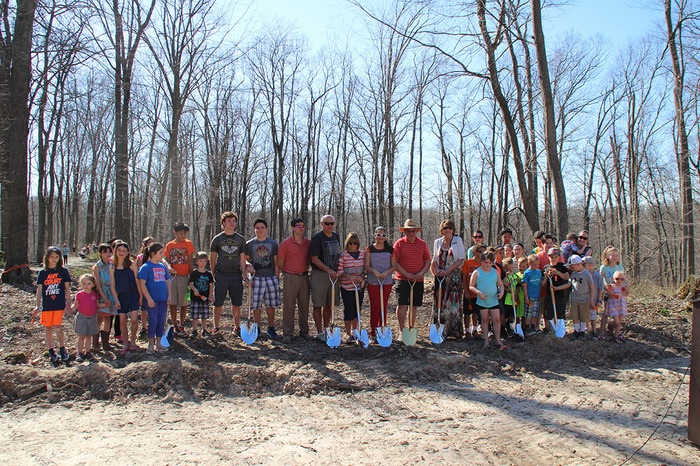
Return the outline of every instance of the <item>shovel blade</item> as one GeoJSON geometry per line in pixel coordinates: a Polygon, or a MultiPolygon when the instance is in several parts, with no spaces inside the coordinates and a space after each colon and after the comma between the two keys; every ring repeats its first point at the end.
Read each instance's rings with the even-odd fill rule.
{"type": "Polygon", "coordinates": [[[375,332],[378,344],[382,347],[388,347],[392,344],[393,336],[391,327],[385,327],[383,330],[380,326],[375,329],[375,332]]]}
{"type": "Polygon", "coordinates": [[[331,348],[336,348],[340,346],[341,342],[341,335],[340,328],[336,327],[333,328],[329,327],[326,330],[326,344],[331,348]]]}
{"type": "Polygon", "coordinates": [[[412,346],[416,344],[417,338],[417,328],[410,329],[406,326],[402,331],[402,339],[403,343],[407,346],[412,346]]]}
{"type": "Polygon", "coordinates": [[[258,335],[258,327],[256,323],[244,323],[241,328],[241,338],[245,344],[250,345],[254,343],[257,339],[258,335]]]}
{"type": "Polygon", "coordinates": [[[168,325],[165,330],[163,335],[160,340],[160,342],[161,346],[165,347],[169,347],[170,346],[170,342],[168,338],[167,338],[173,326],[169,325],[168,325]]]}
{"type": "Polygon", "coordinates": [[[516,324],[515,332],[520,338],[524,339],[524,333],[522,327],[520,323],[516,324]]]}
{"type": "Polygon", "coordinates": [[[368,333],[366,329],[362,329],[359,333],[359,337],[356,337],[359,342],[361,343],[364,348],[368,348],[370,341],[368,333]]]}
{"type": "Polygon", "coordinates": [[[558,338],[564,338],[564,337],[566,333],[565,321],[563,319],[559,319],[555,327],[555,333],[558,338]]]}
{"type": "Polygon", "coordinates": [[[432,343],[437,344],[441,344],[444,340],[444,324],[430,324],[430,338],[432,343]]]}

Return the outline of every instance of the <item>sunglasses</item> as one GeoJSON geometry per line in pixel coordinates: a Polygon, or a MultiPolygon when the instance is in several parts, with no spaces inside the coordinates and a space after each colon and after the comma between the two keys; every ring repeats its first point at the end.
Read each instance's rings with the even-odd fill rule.
{"type": "Polygon", "coordinates": [[[445,226],[441,229],[446,230],[452,230],[455,229],[451,226],[445,226]]]}
{"type": "Polygon", "coordinates": [[[475,239],[479,239],[483,238],[483,235],[473,235],[474,240],[475,239]]]}
{"type": "Polygon", "coordinates": [[[322,223],[326,226],[331,226],[335,225],[335,222],[324,222],[322,223]]]}
{"type": "Polygon", "coordinates": [[[590,239],[586,236],[580,236],[578,238],[583,240],[587,240],[590,239]]]}
{"type": "Polygon", "coordinates": [[[622,278],[614,278],[614,281],[623,281],[626,279],[622,278]]]}
{"type": "Polygon", "coordinates": [[[297,228],[303,228],[301,229],[305,228],[305,225],[304,224],[298,224],[294,226],[297,228]]]}
{"type": "Polygon", "coordinates": [[[407,233],[414,233],[417,231],[413,229],[405,229],[404,232],[407,233]]]}
{"type": "Polygon", "coordinates": [[[387,237],[387,234],[383,233],[378,233],[374,235],[377,237],[387,237]]]}

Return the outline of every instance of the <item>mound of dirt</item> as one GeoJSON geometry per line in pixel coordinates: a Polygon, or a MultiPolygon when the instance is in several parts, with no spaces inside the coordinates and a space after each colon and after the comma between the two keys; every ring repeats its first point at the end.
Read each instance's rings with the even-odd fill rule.
{"type": "MultiPolygon", "coordinates": [[[[143,349],[122,355],[117,352],[100,353],[98,361],[54,368],[46,356],[44,345],[44,330],[37,324],[31,325],[29,316],[34,300],[32,288],[18,288],[1,283],[0,288],[0,384],[0,404],[7,409],[26,404],[47,404],[91,399],[125,401],[139,397],[151,397],[170,402],[196,401],[221,396],[231,397],[281,395],[306,396],[344,392],[371,391],[391,387],[401,390],[407,387],[425,384],[463,382],[474,376],[504,374],[514,378],[534,374],[545,379],[570,376],[607,377],[608,369],[651,360],[687,354],[690,337],[690,311],[685,303],[671,296],[630,299],[630,316],[625,319],[626,344],[586,340],[558,339],[551,335],[537,334],[523,342],[512,340],[504,350],[482,349],[482,341],[447,339],[442,345],[431,345],[428,333],[431,309],[428,303],[420,308],[418,315],[419,341],[414,347],[407,347],[397,340],[389,349],[373,345],[366,349],[352,345],[331,349],[321,342],[297,340],[289,344],[265,340],[248,347],[231,333],[231,316],[224,314],[224,336],[205,339],[177,337],[168,353],[147,355],[143,349]]],[[[70,352],[77,339],[71,328],[72,317],[67,317],[64,326],[70,352]]],[[[401,334],[393,327],[395,337],[401,334]]]]}

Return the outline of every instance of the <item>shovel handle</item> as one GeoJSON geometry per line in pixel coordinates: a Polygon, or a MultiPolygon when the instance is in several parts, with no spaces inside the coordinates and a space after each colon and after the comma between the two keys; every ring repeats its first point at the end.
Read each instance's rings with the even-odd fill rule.
{"type": "Polygon", "coordinates": [[[328,276],[331,283],[331,321],[333,320],[333,316],[335,307],[335,286],[338,280],[338,278],[335,279],[335,280],[331,278],[330,273],[328,276]]]}
{"type": "Polygon", "coordinates": [[[551,276],[549,278],[549,285],[552,302],[554,313],[554,321],[556,325],[558,321],[556,305],[555,295],[553,283],[551,276]]]}
{"type": "Polygon", "coordinates": [[[384,304],[384,297],[383,288],[386,277],[384,279],[379,282],[380,294],[380,308],[382,324],[382,329],[384,329],[385,325],[385,320],[384,311],[385,313],[384,304]]]}
{"type": "Polygon", "coordinates": [[[412,328],[412,323],[411,318],[412,314],[412,310],[414,303],[413,299],[414,297],[413,292],[414,286],[416,282],[414,281],[409,281],[410,290],[409,295],[409,307],[407,315],[408,323],[407,327],[408,327],[410,331],[412,328]]]}

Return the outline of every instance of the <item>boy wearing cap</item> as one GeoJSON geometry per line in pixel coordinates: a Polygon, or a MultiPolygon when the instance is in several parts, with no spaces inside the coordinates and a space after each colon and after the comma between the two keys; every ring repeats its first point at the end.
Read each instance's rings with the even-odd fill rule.
{"type": "MultiPolygon", "coordinates": [[[[557,319],[565,319],[565,313],[567,302],[568,294],[567,290],[571,287],[569,270],[560,260],[560,252],[556,247],[551,247],[548,251],[548,255],[550,263],[545,266],[543,271],[546,278],[545,285],[546,291],[544,295],[545,303],[544,311],[545,317],[545,328],[550,320],[554,319],[555,311],[557,319]],[[554,293],[554,302],[552,299],[552,293],[550,289],[550,282],[554,293]]],[[[546,327],[545,334],[550,330],[546,327]]]]}
{"type": "Polygon", "coordinates": [[[193,263],[192,259],[195,252],[194,244],[187,237],[189,229],[188,225],[182,222],[176,222],[173,227],[175,239],[166,244],[164,252],[164,258],[167,262],[170,269],[174,269],[175,275],[171,284],[171,300],[170,311],[172,323],[178,333],[184,332],[184,325],[187,314],[187,296],[189,289],[189,277],[193,269],[193,263]],[[180,320],[177,319],[177,312],[178,306],[180,309],[180,320]]]}
{"type": "Polygon", "coordinates": [[[567,266],[573,271],[570,275],[570,279],[572,291],[570,296],[571,304],[571,308],[570,312],[574,327],[573,337],[577,339],[585,335],[587,325],[590,318],[590,310],[594,307],[597,300],[595,286],[590,272],[584,269],[582,257],[575,255],[570,258],[567,266]]]}
{"type": "Polygon", "coordinates": [[[596,331],[597,311],[602,303],[605,289],[605,283],[602,275],[599,271],[595,269],[595,259],[591,256],[587,256],[583,258],[584,268],[591,274],[595,287],[595,293],[596,301],[594,306],[592,306],[590,313],[591,335],[591,339],[597,340],[598,336],[596,331]]]}

